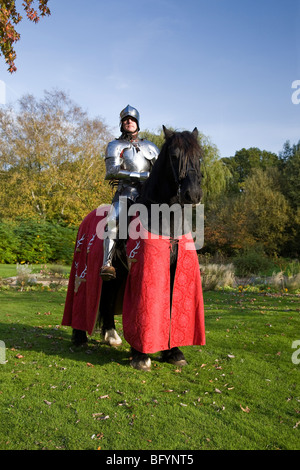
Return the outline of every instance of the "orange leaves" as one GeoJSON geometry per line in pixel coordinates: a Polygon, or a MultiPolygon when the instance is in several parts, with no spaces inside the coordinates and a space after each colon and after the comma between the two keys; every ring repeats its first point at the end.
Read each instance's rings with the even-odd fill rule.
{"type": "MultiPolygon", "coordinates": [[[[22,20],[22,16],[17,12],[14,0],[6,0],[5,6],[1,5],[0,18],[0,51],[8,65],[8,70],[11,74],[17,70],[15,65],[16,53],[12,44],[20,39],[20,34],[15,29],[14,25],[16,25],[22,20]]],[[[33,0],[24,0],[22,4],[28,19],[36,24],[42,16],[50,15],[50,11],[47,5],[48,0],[38,0],[39,12],[32,7],[33,0]]]]}

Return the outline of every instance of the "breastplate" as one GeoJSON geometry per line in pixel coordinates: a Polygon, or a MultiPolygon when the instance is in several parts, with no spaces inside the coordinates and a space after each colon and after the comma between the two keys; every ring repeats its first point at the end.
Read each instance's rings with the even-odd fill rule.
{"type": "Polygon", "coordinates": [[[125,148],[122,152],[120,156],[121,165],[123,170],[142,172],[146,171],[150,171],[150,162],[145,157],[142,149],[136,147],[130,144],[130,147],[125,148]]]}

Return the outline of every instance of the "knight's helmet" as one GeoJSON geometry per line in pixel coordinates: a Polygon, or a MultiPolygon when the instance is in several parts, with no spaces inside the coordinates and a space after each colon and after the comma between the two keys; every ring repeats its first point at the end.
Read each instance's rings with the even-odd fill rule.
{"type": "Polygon", "coordinates": [[[137,121],[138,131],[140,130],[140,126],[139,124],[140,120],[140,116],[138,110],[133,107],[129,105],[127,105],[120,113],[120,128],[122,132],[122,121],[125,117],[130,116],[136,120],[137,121]]]}

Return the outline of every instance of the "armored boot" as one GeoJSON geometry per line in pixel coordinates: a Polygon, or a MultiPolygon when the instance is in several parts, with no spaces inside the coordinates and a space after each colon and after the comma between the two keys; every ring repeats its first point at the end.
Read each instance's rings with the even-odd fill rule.
{"type": "Polygon", "coordinates": [[[103,281],[108,281],[116,278],[116,273],[115,269],[112,265],[112,259],[114,254],[115,248],[115,240],[109,238],[105,238],[103,241],[104,254],[103,259],[103,266],[102,266],[100,271],[100,275],[103,281]]]}

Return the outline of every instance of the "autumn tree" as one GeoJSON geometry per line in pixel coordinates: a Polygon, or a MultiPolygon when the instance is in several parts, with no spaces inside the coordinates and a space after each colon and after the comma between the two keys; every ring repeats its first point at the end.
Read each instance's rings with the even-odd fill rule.
{"type": "Polygon", "coordinates": [[[290,256],[295,255],[299,256],[300,248],[300,140],[298,143],[291,145],[290,141],[286,141],[283,146],[283,150],[279,153],[280,163],[280,177],[281,191],[289,202],[292,208],[292,218],[291,216],[292,223],[290,227],[290,237],[288,246],[286,247],[285,254],[290,256]]]}
{"type": "MultiPolygon", "coordinates": [[[[16,71],[15,61],[16,57],[16,53],[14,49],[14,43],[20,39],[20,34],[16,31],[15,26],[22,20],[22,16],[17,10],[15,0],[0,0],[0,4],[1,8],[0,13],[0,54],[2,54],[8,66],[8,70],[11,74],[16,71]]],[[[50,14],[50,10],[48,6],[48,0],[37,0],[37,7],[34,8],[35,0],[23,0],[22,5],[28,19],[36,24],[40,19],[40,18],[50,14]]]]}
{"type": "Polygon", "coordinates": [[[279,253],[289,240],[289,229],[291,222],[291,208],[288,202],[280,190],[278,173],[272,169],[266,170],[255,168],[245,180],[243,186],[243,191],[237,194],[230,194],[224,195],[218,206],[208,216],[205,231],[205,241],[208,248],[213,251],[219,250],[227,254],[232,255],[236,252],[250,247],[261,246],[267,254],[279,253]]]}
{"type": "Polygon", "coordinates": [[[39,217],[45,220],[63,221],[72,224],[78,224],[87,213],[103,203],[110,203],[111,191],[108,184],[104,181],[105,171],[104,154],[106,145],[111,138],[108,128],[99,118],[92,119],[62,91],[45,92],[43,99],[38,100],[31,95],[26,95],[20,100],[18,109],[6,108],[0,110],[0,217],[14,219],[18,217],[27,218],[39,217]]]}

